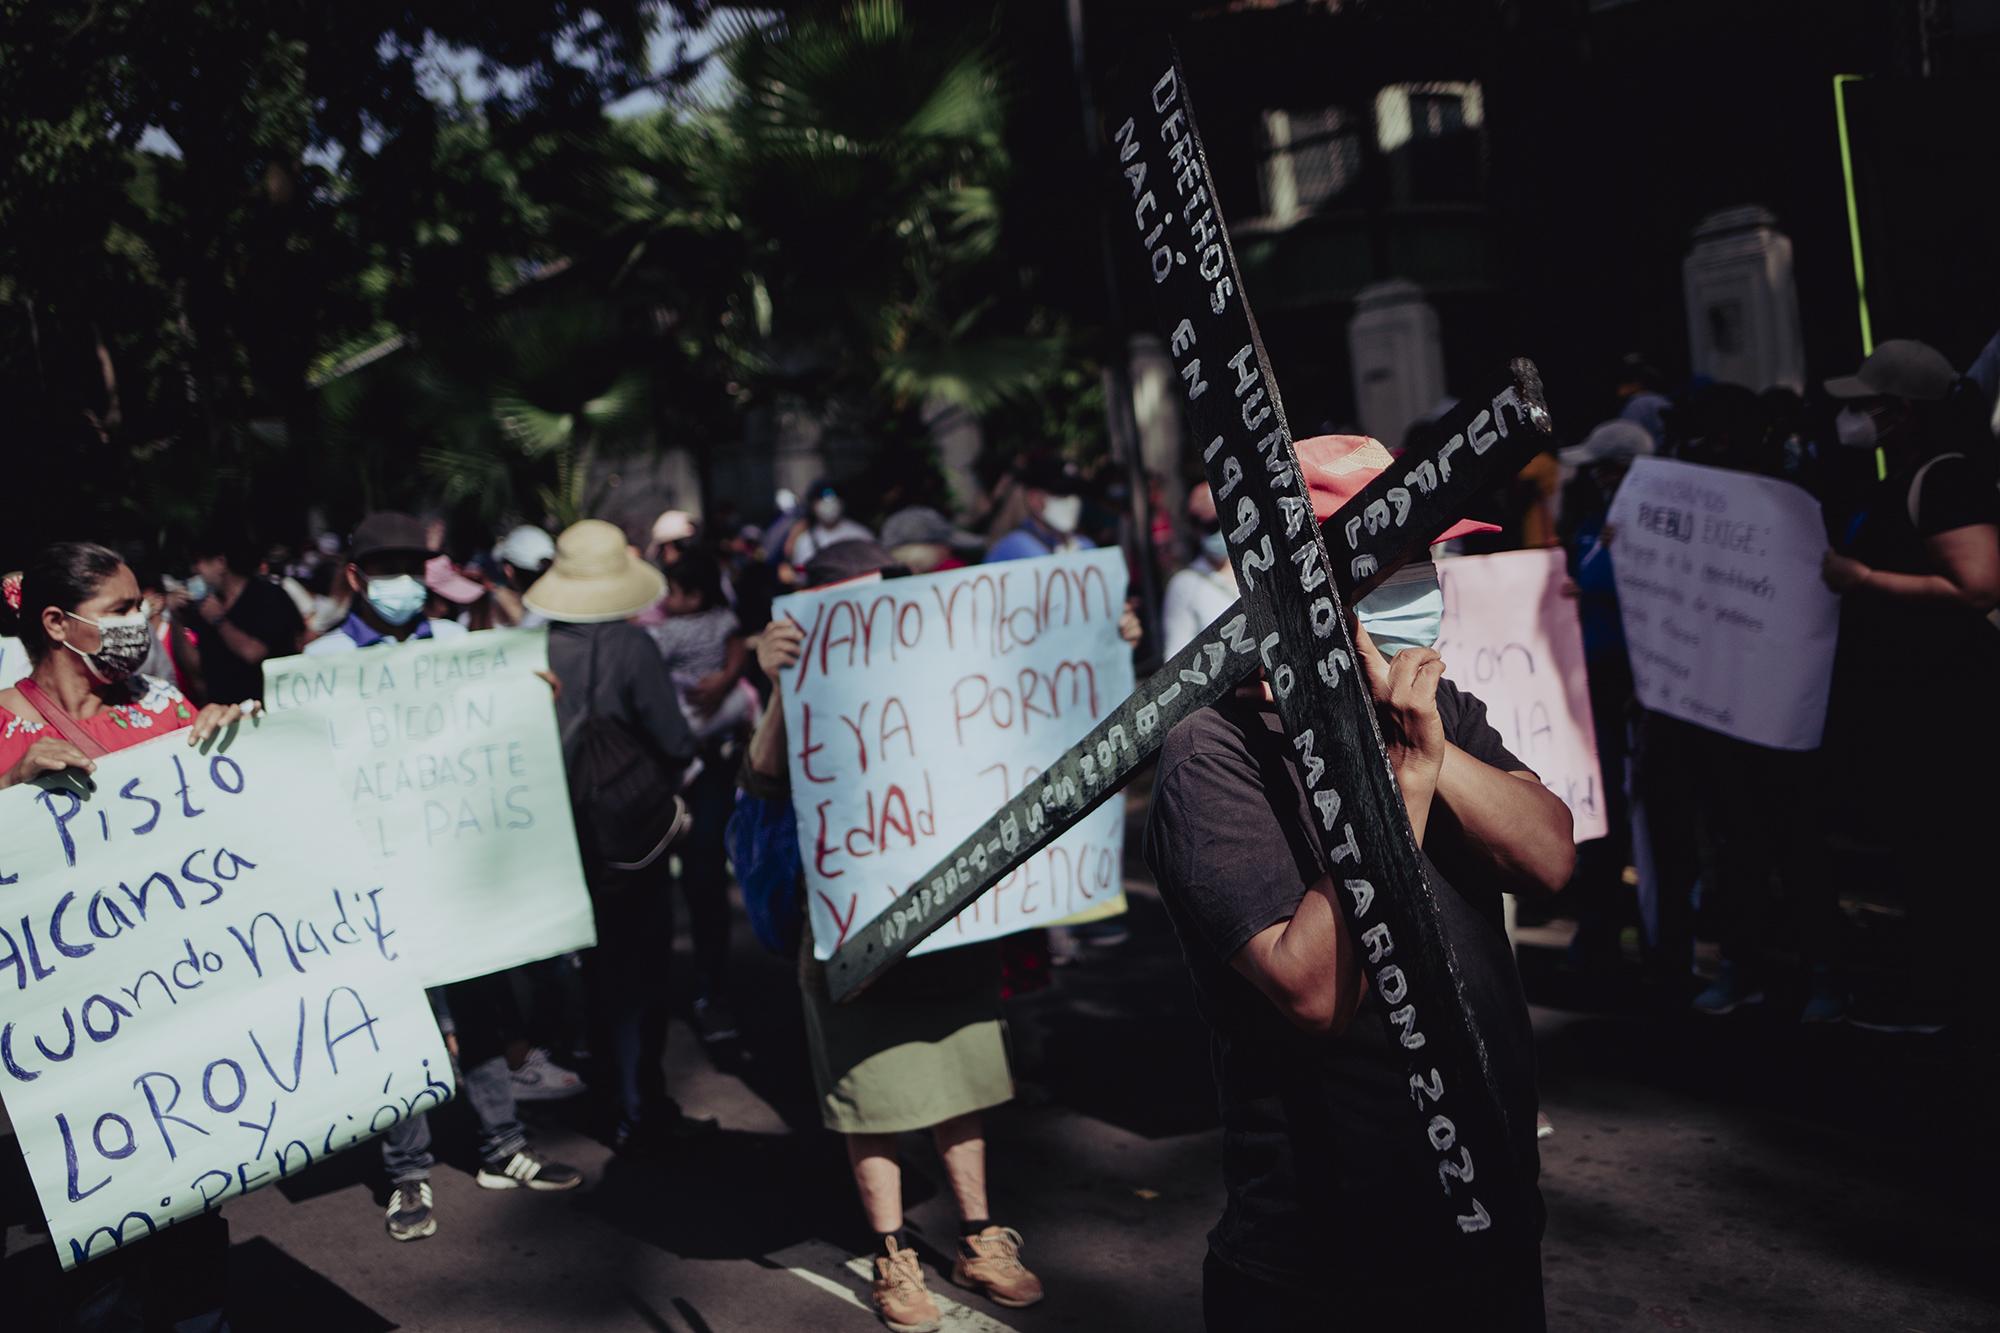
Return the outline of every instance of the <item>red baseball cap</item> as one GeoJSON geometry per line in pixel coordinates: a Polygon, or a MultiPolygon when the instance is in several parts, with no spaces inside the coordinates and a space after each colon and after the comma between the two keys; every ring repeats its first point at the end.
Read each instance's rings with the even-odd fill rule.
{"type": "MultiPolygon", "coordinates": [[[[1372,437],[1349,435],[1324,435],[1294,442],[1317,520],[1323,523],[1396,461],[1382,444],[1372,437]]],[[[1498,525],[1462,519],[1434,539],[1432,544],[1472,534],[1502,531],[1498,525]]]]}

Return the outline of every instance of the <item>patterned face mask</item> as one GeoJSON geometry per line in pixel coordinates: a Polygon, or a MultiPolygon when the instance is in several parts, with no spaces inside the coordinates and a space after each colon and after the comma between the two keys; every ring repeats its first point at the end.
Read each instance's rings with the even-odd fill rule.
{"type": "Polygon", "coordinates": [[[96,652],[84,653],[66,640],[63,645],[81,659],[94,679],[102,684],[109,685],[130,678],[150,652],[151,642],[147,616],[142,609],[128,614],[91,620],[68,611],[63,614],[99,630],[100,646],[96,652]]]}

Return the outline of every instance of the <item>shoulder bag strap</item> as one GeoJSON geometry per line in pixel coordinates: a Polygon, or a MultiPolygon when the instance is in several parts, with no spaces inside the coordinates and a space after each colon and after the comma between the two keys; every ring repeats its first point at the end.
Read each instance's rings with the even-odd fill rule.
{"type": "Polygon", "coordinates": [[[94,759],[108,755],[111,751],[99,741],[87,733],[52,699],[35,685],[31,678],[23,678],[14,685],[25,699],[57,733],[86,755],[94,759]]]}

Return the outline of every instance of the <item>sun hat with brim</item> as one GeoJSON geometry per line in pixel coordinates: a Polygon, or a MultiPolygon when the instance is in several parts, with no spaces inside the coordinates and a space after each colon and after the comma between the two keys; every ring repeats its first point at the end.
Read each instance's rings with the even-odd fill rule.
{"type": "MultiPolygon", "coordinates": [[[[1295,447],[1307,484],[1316,519],[1324,523],[1395,461],[1382,443],[1370,436],[1328,435],[1297,441],[1295,447]]],[[[1501,531],[1498,525],[1463,519],[1433,539],[1433,544],[1473,534],[1501,531]]]]}
{"type": "Polygon", "coordinates": [[[667,587],[662,573],[632,552],[621,529],[604,520],[586,519],[571,526],[557,538],[554,565],[528,588],[522,598],[529,608],[553,621],[568,623],[599,623],[628,619],[661,600],[667,587]]]}
{"type": "Polygon", "coordinates": [[[373,556],[392,554],[418,554],[427,557],[437,554],[428,541],[425,526],[419,519],[404,513],[385,511],[367,514],[353,530],[350,542],[350,559],[359,562],[373,556]]]}
{"type": "Polygon", "coordinates": [[[1653,435],[1637,421],[1620,418],[1600,423],[1578,444],[1561,449],[1557,457],[1563,465],[1572,467],[1599,462],[1632,459],[1653,454],[1655,450],[1653,435]]]}
{"type": "Polygon", "coordinates": [[[458,605],[471,605],[486,595],[487,589],[460,570],[447,555],[438,555],[427,561],[424,567],[423,583],[430,592],[458,605]]]}
{"type": "Polygon", "coordinates": [[[1941,401],[1949,396],[1958,376],[1948,360],[1934,348],[1916,339],[1892,339],[1879,344],[1852,375],[1825,380],[1826,393],[1839,400],[1891,396],[1918,401],[1941,401]]]}

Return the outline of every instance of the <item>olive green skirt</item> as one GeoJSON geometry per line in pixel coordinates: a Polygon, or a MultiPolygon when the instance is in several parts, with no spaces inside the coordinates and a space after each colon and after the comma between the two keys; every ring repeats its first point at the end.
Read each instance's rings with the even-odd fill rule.
{"type": "Polygon", "coordinates": [[[843,1134],[887,1134],[921,1129],[1011,1100],[1013,1089],[1000,1020],[999,952],[991,944],[971,945],[904,961],[857,999],[840,1005],[832,1002],[809,930],[801,947],[800,978],[807,1037],[824,1125],[843,1134]]]}

